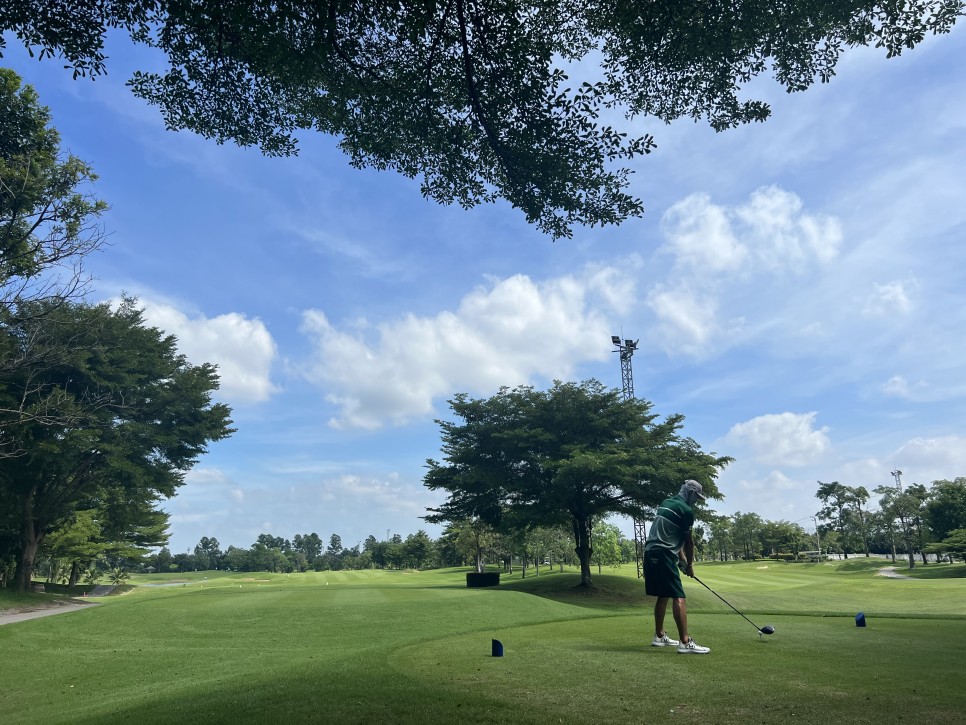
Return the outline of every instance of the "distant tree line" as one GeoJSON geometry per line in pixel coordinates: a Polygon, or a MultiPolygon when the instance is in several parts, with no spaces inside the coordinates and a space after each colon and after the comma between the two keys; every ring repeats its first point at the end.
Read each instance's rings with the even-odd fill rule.
{"type": "Polygon", "coordinates": [[[878,502],[869,504],[872,496],[866,487],[845,485],[839,482],[819,483],[816,495],[823,505],[815,515],[815,533],[809,533],[800,524],[786,521],[767,521],[757,514],[739,512],[730,516],[710,514],[700,532],[696,546],[706,557],[724,561],[784,555],[797,560],[803,552],[818,551],[824,554],[837,554],[847,558],[851,555],[887,554],[895,562],[901,551],[913,568],[917,557],[926,564],[928,554],[956,556],[966,558],[966,476],[953,479],[933,481],[930,487],[915,483],[905,486],[877,486],[872,492],[879,495],[878,502]]]}
{"type": "MultiPolygon", "coordinates": [[[[430,569],[444,567],[475,566],[481,559],[506,570],[523,567],[524,574],[534,567],[538,575],[542,564],[546,569],[558,565],[573,565],[577,563],[566,529],[536,529],[524,540],[487,531],[480,535],[467,525],[457,524],[448,527],[437,540],[421,530],[403,537],[398,533],[385,540],[378,540],[372,535],[351,547],[344,546],[340,535],[332,534],[326,544],[317,533],[296,534],[291,540],[262,533],[248,549],[230,545],[223,550],[217,538],[204,536],[191,552],[173,554],[166,546],[149,555],[125,562],[129,569],[161,573],[214,570],[259,571],[276,573],[373,569],[430,569]]],[[[634,546],[613,523],[599,522],[594,531],[598,567],[619,565],[634,560],[634,546]]],[[[99,565],[106,571],[112,562],[105,560],[99,565]]],[[[43,566],[51,567],[50,559],[44,559],[43,566]]],[[[49,570],[55,573],[59,570],[54,564],[49,570]]]]}
{"type": "Polygon", "coordinates": [[[849,486],[838,482],[820,483],[817,495],[824,505],[816,516],[821,522],[817,529],[827,542],[823,546],[846,556],[858,553],[889,553],[895,562],[898,552],[903,552],[911,568],[915,566],[917,555],[925,565],[927,554],[966,556],[966,477],[958,477],[952,480],[934,480],[929,488],[919,483],[878,486],[873,491],[879,495],[878,508],[870,510],[868,506],[870,495],[864,486],[849,486]]]}

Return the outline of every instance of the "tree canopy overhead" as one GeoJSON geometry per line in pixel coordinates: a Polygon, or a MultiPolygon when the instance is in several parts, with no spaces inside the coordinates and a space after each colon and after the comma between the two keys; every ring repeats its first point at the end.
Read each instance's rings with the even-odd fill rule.
{"type": "Polygon", "coordinates": [[[601,116],[652,117],[665,123],[684,116],[708,122],[717,131],[769,117],[766,102],[741,99],[742,85],[767,71],[790,92],[829,80],[844,49],[874,44],[891,57],[919,44],[927,34],[948,32],[964,11],[964,0],[814,2],[810,0],[651,0],[400,0],[379,2],[287,0],[236,2],[209,0],[0,0],[0,32],[8,31],[41,56],[59,56],[76,75],[97,75],[109,69],[103,42],[109,29],[120,29],[167,56],[166,72],[137,72],[129,82],[135,94],[158,106],[169,128],[192,130],[214,140],[257,146],[272,156],[296,153],[296,133],[310,129],[337,136],[352,166],[394,170],[422,182],[422,194],[439,202],[471,206],[501,197],[523,212],[529,222],[555,237],[570,236],[574,225],[615,224],[643,212],[642,202],[628,193],[628,161],[654,148],[651,135],[629,135],[605,122],[601,116]]]}

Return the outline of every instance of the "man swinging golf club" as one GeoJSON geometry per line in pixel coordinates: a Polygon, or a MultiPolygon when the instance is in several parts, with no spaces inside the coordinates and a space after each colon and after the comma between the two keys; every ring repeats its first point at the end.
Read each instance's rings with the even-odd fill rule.
{"type": "Polygon", "coordinates": [[[679,568],[693,578],[694,545],[691,531],[694,521],[694,512],[692,507],[698,499],[704,500],[702,485],[695,480],[686,480],[677,495],[664,500],[657,509],[655,519],[649,530],[644,549],[644,570],[646,594],[657,597],[654,609],[655,634],[651,644],[659,647],[676,646],[679,654],[706,654],[710,652],[710,648],[699,646],[689,635],[687,618],[686,597],[679,574],[679,568]],[[663,628],[668,601],[673,601],[673,614],[680,640],[671,639],[663,628]]]}

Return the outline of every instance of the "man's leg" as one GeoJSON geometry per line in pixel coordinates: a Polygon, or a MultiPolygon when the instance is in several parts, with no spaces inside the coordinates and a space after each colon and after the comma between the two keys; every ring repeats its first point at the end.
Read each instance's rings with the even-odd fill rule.
{"type": "MultiPolygon", "coordinates": [[[[682,597],[674,597],[672,610],[674,619],[678,629],[679,637],[681,643],[687,643],[689,639],[688,629],[687,614],[686,599],[682,597]]],[[[665,599],[664,605],[666,609],[667,602],[665,599]]]]}
{"type": "MultiPolygon", "coordinates": [[[[654,608],[654,613],[655,635],[660,636],[665,633],[664,624],[667,606],[670,598],[668,597],[657,597],[654,608]]],[[[675,612],[675,621],[677,617],[675,612]]]]}

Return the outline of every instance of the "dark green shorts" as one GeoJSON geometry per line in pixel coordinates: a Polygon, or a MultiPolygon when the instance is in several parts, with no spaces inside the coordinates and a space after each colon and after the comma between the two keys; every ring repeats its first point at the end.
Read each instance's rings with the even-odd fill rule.
{"type": "Polygon", "coordinates": [[[677,563],[679,559],[678,555],[663,547],[655,547],[644,552],[644,571],[646,594],[652,596],[661,597],[682,598],[686,597],[682,584],[677,563]]]}

